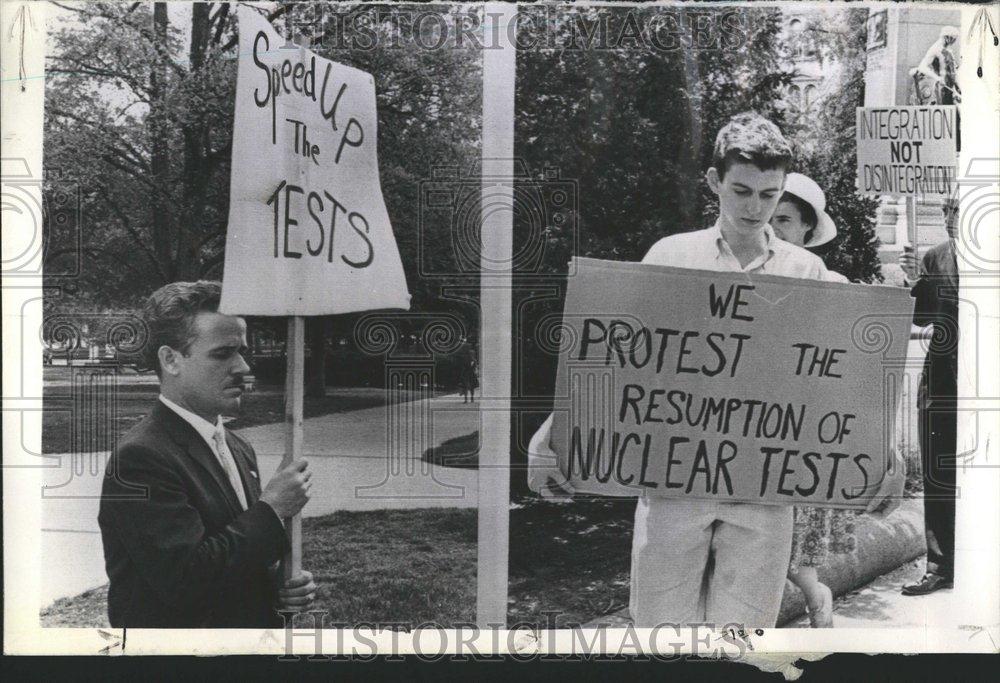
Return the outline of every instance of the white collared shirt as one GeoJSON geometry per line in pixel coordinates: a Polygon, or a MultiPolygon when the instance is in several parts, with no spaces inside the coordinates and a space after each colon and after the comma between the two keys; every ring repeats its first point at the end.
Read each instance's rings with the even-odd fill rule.
{"type": "Polygon", "coordinates": [[[697,231],[673,235],[660,240],[652,246],[643,259],[643,263],[715,271],[758,273],[817,280],[829,280],[834,279],[820,258],[802,248],[798,247],[778,238],[769,224],[765,224],[764,232],[767,243],[767,252],[742,267],[722,235],[718,220],[713,227],[697,231]]]}
{"type": "Polygon", "coordinates": [[[218,422],[214,425],[198,415],[178,405],[161,394],[159,400],[192,426],[208,445],[209,449],[216,457],[227,476],[234,491],[243,509],[247,509],[247,502],[240,475],[233,456],[224,441],[221,448],[216,446],[215,435],[217,431],[225,434],[221,416],[216,417],[218,422]]]}

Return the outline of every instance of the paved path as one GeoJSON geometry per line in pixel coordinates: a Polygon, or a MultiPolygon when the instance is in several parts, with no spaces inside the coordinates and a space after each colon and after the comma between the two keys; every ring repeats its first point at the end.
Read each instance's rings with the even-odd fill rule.
{"type": "MultiPolygon", "coordinates": [[[[478,503],[478,471],[434,466],[419,459],[427,447],[479,430],[479,404],[463,404],[459,396],[442,396],[437,398],[311,418],[304,421],[306,453],[314,474],[313,498],[303,511],[305,517],[323,516],[338,510],[358,511],[389,508],[476,507],[478,503]]],[[[59,598],[74,595],[107,582],[99,529],[96,520],[102,479],[107,452],[73,457],[62,455],[61,466],[46,470],[42,517],[41,606],[46,605],[59,598]]],[[[240,430],[256,448],[263,482],[267,482],[279,464],[284,446],[284,424],[271,424],[240,430]]]]}
{"type": "MultiPolygon", "coordinates": [[[[954,590],[942,590],[926,596],[903,596],[900,591],[903,585],[916,581],[923,575],[925,562],[922,556],[877,579],[864,587],[850,592],[836,599],[834,605],[834,628],[922,627],[947,626],[961,607],[955,604],[954,590]]],[[[788,627],[809,628],[808,617],[804,616],[788,627]]]]}

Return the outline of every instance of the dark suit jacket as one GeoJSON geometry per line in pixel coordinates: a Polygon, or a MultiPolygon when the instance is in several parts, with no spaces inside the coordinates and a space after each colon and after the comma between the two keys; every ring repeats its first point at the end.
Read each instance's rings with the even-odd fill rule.
{"type": "Polygon", "coordinates": [[[275,592],[268,568],[288,550],[283,526],[271,506],[258,500],[261,491],[255,454],[248,442],[227,430],[227,442],[239,470],[249,508],[243,511],[216,456],[196,430],[159,400],[153,412],[124,436],[108,464],[98,516],[110,585],[108,595],[108,614],[112,627],[159,628],[281,627],[281,620],[273,608],[275,592]]]}
{"type": "Polygon", "coordinates": [[[921,389],[920,403],[922,407],[953,402],[957,392],[957,357],[959,336],[958,317],[958,304],[959,282],[956,255],[952,241],[948,240],[929,249],[923,257],[921,276],[910,292],[915,298],[914,323],[921,326],[933,325],[934,333],[925,360],[921,389]]]}

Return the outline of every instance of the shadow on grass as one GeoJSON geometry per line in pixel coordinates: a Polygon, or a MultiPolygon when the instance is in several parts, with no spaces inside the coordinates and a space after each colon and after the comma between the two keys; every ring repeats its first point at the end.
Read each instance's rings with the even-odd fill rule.
{"type": "Polygon", "coordinates": [[[630,558],[635,499],[579,499],[570,504],[550,502],[531,496],[522,498],[512,507],[510,515],[510,549],[508,625],[520,622],[533,625],[538,628],[569,627],[617,612],[628,605],[630,558]]]}
{"type": "Polygon", "coordinates": [[[449,439],[436,446],[431,447],[424,451],[421,457],[423,461],[436,465],[464,469],[477,469],[480,445],[478,429],[472,433],[449,439]]]}

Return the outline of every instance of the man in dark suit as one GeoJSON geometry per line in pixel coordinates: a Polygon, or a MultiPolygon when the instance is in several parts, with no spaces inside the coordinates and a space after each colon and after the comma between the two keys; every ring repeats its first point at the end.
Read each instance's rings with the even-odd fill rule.
{"type": "Polygon", "coordinates": [[[956,414],[958,343],[958,302],[959,280],[955,247],[958,219],[958,200],[950,199],[944,203],[945,223],[949,239],[933,247],[924,255],[918,275],[915,258],[910,252],[900,256],[900,265],[909,277],[916,280],[911,292],[915,299],[914,324],[921,326],[932,325],[934,330],[922,372],[918,396],[920,446],[922,458],[927,570],[921,580],[903,587],[903,595],[922,595],[953,586],[956,489],[956,453],[957,427],[956,414]]]}
{"type": "Polygon", "coordinates": [[[233,415],[240,407],[244,375],[249,369],[242,356],[246,349],[246,324],[242,318],[217,313],[221,289],[219,282],[170,283],[151,294],[142,314],[147,327],[146,358],[160,378],[160,397],[150,415],[124,435],[108,464],[98,516],[109,579],[108,614],[112,627],[153,628],[267,628],[283,626],[278,610],[302,610],[312,602],[316,587],[308,571],[281,584],[276,565],[289,547],[282,520],[297,514],[308,500],[311,474],[304,459],[280,469],[261,491],[255,452],[245,440],[222,426],[221,415],[233,415]]]}

